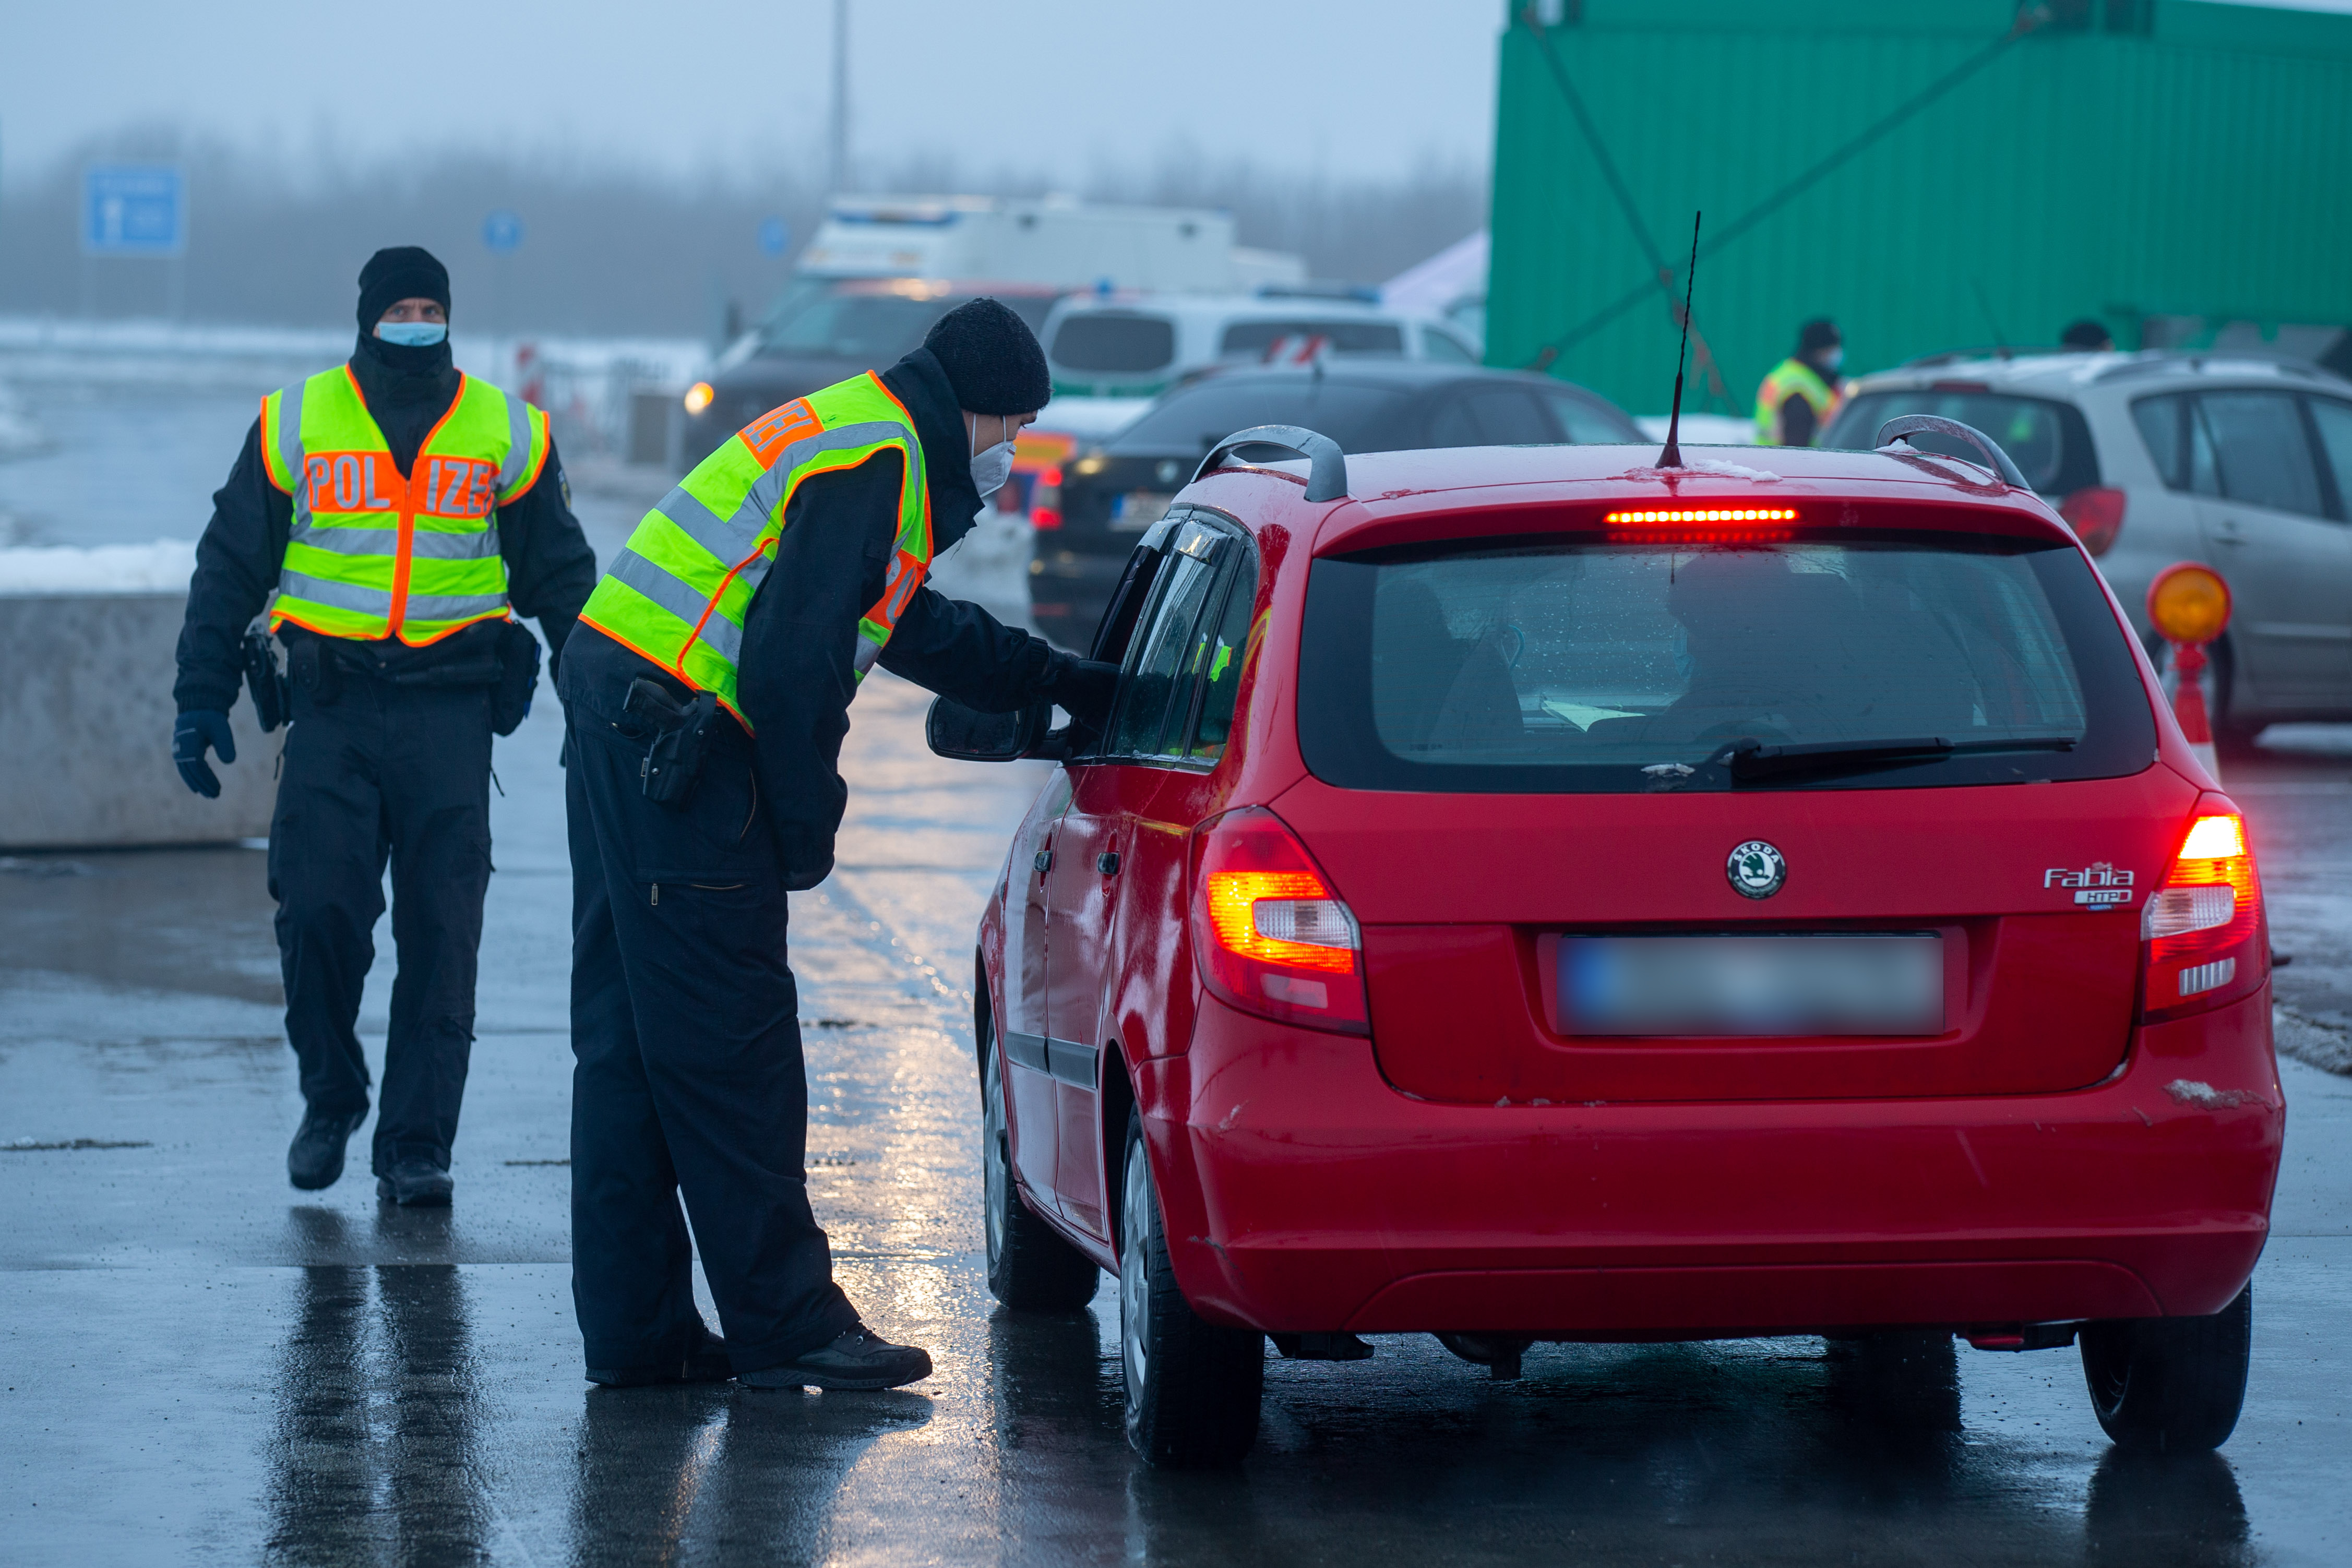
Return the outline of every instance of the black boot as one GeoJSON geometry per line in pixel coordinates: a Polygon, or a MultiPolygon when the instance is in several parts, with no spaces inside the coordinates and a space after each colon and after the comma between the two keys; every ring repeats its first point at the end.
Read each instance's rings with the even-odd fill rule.
{"type": "Polygon", "coordinates": [[[699,1324],[698,1343],[678,1363],[622,1368],[587,1368],[586,1380],[607,1386],[623,1387],[719,1382],[733,1376],[723,1339],[699,1324]]]}
{"type": "Polygon", "coordinates": [[[288,1170],[290,1182],[299,1190],[318,1190],[332,1186],[343,1172],[348,1139],[365,1119],[366,1112],[331,1113],[309,1109],[288,1151],[288,1170]]]}
{"type": "Polygon", "coordinates": [[[933,1366],[928,1353],[919,1347],[895,1345],[880,1339],[861,1324],[841,1334],[831,1343],[783,1364],[739,1375],[739,1382],[750,1387],[767,1389],[795,1389],[808,1386],[846,1390],[876,1390],[895,1387],[929,1376],[933,1366]]]}
{"type": "Polygon", "coordinates": [[[379,1199],[389,1199],[403,1207],[449,1207],[455,1184],[447,1172],[425,1159],[411,1157],[396,1161],[390,1174],[378,1177],[379,1199]]]}

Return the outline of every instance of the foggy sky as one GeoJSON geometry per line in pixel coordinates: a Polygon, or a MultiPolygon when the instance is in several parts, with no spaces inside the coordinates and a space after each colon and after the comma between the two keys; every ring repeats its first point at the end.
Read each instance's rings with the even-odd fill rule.
{"type": "MultiPolygon", "coordinates": [[[[662,169],[766,163],[780,156],[824,166],[833,0],[412,0],[386,6],[256,0],[82,0],[82,4],[13,4],[0,57],[0,168],[15,175],[46,165],[95,134],[142,121],[294,153],[296,164],[376,159],[421,147],[495,146],[662,169]]],[[[1265,164],[1344,175],[1392,172],[1426,156],[1483,167],[1490,156],[1496,47],[1503,6],[1486,0],[851,0],[853,154],[879,164],[944,152],[961,166],[1079,176],[1098,165],[1142,163],[1181,138],[1213,158],[1250,153],[1265,164]]]]}

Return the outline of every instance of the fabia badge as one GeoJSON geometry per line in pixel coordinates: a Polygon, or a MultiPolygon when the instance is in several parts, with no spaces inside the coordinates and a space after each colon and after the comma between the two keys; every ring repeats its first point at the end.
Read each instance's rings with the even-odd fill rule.
{"type": "Polygon", "coordinates": [[[1774,845],[1759,840],[1742,842],[1731,852],[1727,862],[1727,874],[1734,890],[1750,899],[1764,899],[1777,893],[1786,881],[1787,864],[1780,852],[1774,845]]]}

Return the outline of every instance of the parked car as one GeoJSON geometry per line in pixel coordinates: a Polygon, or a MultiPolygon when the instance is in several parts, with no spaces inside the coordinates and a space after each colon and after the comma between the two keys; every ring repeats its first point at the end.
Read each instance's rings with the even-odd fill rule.
{"type": "Polygon", "coordinates": [[[1272,355],[1302,358],[1319,350],[1335,356],[1419,360],[1461,366],[1475,365],[1481,357],[1471,340],[1451,325],[1357,298],[1313,294],[1273,293],[1249,296],[1161,295],[1134,298],[1072,294],[1054,308],[1042,336],[1057,395],[1087,397],[1155,395],[1192,374],[1219,364],[1261,362],[1272,355]]]}
{"type": "Polygon", "coordinates": [[[1160,517],[1208,449],[1231,431],[1268,423],[1303,425],[1323,432],[1349,454],[1412,448],[1527,444],[1639,442],[1642,432],[1628,416],[1596,392],[1550,378],[1458,365],[1359,361],[1300,369],[1243,369],[1221,372],[1170,394],[1114,438],[1061,465],[1061,484],[1043,493],[1033,566],[1032,612],[1040,632],[1075,650],[1086,646],[1139,537],[1160,517]]]}
{"type": "Polygon", "coordinates": [[[722,354],[708,379],[691,387],[685,398],[687,423],[681,444],[684,466],[690,468],[735,433],[777,405],[866,371],[886,369],[920,344],[930,325],[950,309],[982,295],[999,298],[1036,329],[1064,289],[1036,284],[908,278],[800,278],[789,287],[764,319],[722,354]]]}
{"type": "Polygon", "coordinates": [[[2294,362],[2174,354],[2059,354],[1924,361],[1865,378],[1824,439],[1827,446],[1869,448],[1885,420],[1905,413],[1945,414],[1990,433],[2081,535],[2152,650],[2160,645],[2146,622],[2145,593],[2155,574],[2178,559],[2201,560],[2225,576],[2235,603],[2231,626],[2214,650],[2219,737],[2243,744],[2272,721],[2352,719],[2352,382],[2294,362]]]}
{"type": "Polygon", "coordinates": [[[2218,1445],[2235,1423],[2248,1368],[2250,1276],[2263,1243],[2283,1132],[2262,894],[2239,810],[2194,759],[2120,609],[2072,531],[2035,496],[1938,457],[1795,449],[1660,475],[1654,447],[1554,445],[1351,455],[1297,430],[1220,444],[1136,543],[1092,649],[1123,666],[1116,708],[1098,736],[935,704],[931,744],[950,757],[1062,757],[1017,831],[977,932],[974,985],[989,1285],[1008,1307],[1073,1309],[1118,1275],[1127,1433],[1157,1463],[1230,1462],[1254,1440],[1265,1354],[1346,1361],[1373,1353],[1360,1335],[1425,1332],[1505,1377],[1534,1343],[1820,1333],[1885,1350],[1950,1339],[2000,1352],[2079,1344],[2094,1411],[2117,1443],[2177,1450],[2218,1445]]]}

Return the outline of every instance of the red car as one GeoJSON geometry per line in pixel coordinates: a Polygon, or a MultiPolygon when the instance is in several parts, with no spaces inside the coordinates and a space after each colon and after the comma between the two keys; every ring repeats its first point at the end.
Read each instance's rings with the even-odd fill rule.
{"type": "Polygon", "coordinates": [[[1933,1331],[1999,1351],[2079,1345],[2098,1420],[2117,1443],[2211,1448],[2233,1427],[2248,1371],[2251,1275],[2263,1242],[2283,1137],[2263,899],[2241,815],[2189,752],[2126,617],[2070,530],[2034,494],[1990,469],[1913,451],[1777,450],[1661,471],[1648,448],[1552,445],[1342,455],[1312,432],[1271,426],[1219,446],[1136,550],[1094,648],[1126,668],[1118,710],[1098,736],[936,706],[931,743],[947,756],[1064,758],[1020,828],[978,934],[977,1001],[991,1288],[1010,1307],[1072,1308],[1119,1276],[1129,1438],[1156,1463],[1231,1463],[1254,1441],[1265,1352],[1346,1361],[1372,1353],[1357,1335],[1426,1332],[1506,1377],[1538,1341],[1669,1341],[1806,1333],[1873,1343],[1933,1331]]]}

